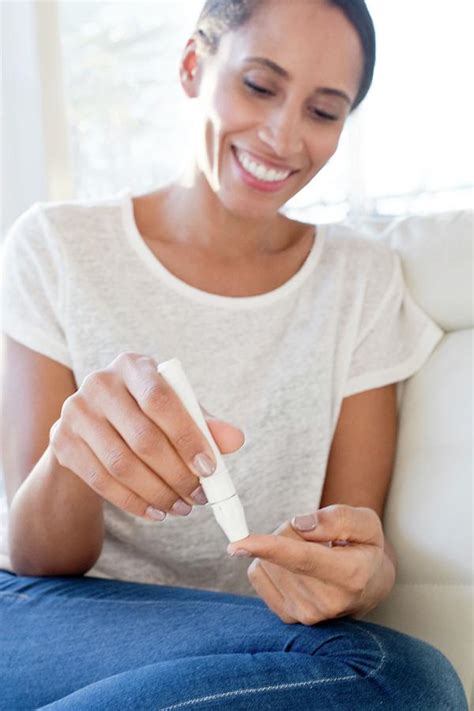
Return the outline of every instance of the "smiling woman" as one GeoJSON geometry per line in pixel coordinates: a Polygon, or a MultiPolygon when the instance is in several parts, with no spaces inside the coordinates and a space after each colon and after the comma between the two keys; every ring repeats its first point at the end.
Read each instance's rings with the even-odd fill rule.
{"type": "Polygon", "coordinates": [[[305,224],[282,215],[282,206],[316,176],[336,150],[348,114],[367,94],[373,69],[375,33],[364,2],[208,0],[178,65],[181,88],[196,108],[195,147],[180,177],[149,193],[133,197],[128,188],[106,198],[35,204],[16,221],[6,239],[3,266],[5,417],[2,432],[9,513],[8,542],[0,573],[0,678],[5,708],[133,709],[220,708],[248,711],[256,707],[321,709],[465,709],[465,697],[455,669],[439,651],[418,639],[357,619],[389,595],[396,576],[396,557],[381,525],[397,439],[396,384],[413,375],[426,361],[444,333],[409,297],[397,252],[346,227],[305,224]],[[256,558],[250,566],[228,554],[199,482],[215,472],[214,452],[156,366],[174,356],[180,359],[195,389],[212,435],[222,454],[235,453],[232,475],[252,533],[236,544],[256,558]],[[38,660],[37,648],[48,633],[48,655],[38,660]],[[314,525],[298,530],[296,513],[314,525]]]}
{"type": "MultiPolygon", "coordinates": [[[[268,3],[255,1],[243,3],[215,3],[205,7],[198,20],[196,38],[189,41],[183,58],[181,80],[189,97],[200,96],[202,121],[198,165],[211,188],[218,193],[222,204],[234,213],[241,213],[243,218],[261,218],[266,210],[273,214],[315,176],[334,154],[349,110],[359,104],[368,89],[374,66],[374,39],[364,45],[361,38],[366,36],[371,27],[370,19],[363,3],[356,14],[358,26],[334,3],[305,3],[298,12],[288,3],[281,3],[278,12],[268,12],[268,3]],[[263,170],[287,171],[278,181],[274,175],[262,181],[263,170]],[[248,165],[236,160],[242,169],[236,176],[234,156],[245,154],[248,165]],[[300,40],[299,52],[294,53],[295,38],[300,40]],[[247,183],[253,190],[248,191],[242,183],[247,183]],[[272,39],[277,36],[283,39],[277,43],[272,39]]],[[[278,240],[278,230],[273,219],[271,228],[278,240]]]]}

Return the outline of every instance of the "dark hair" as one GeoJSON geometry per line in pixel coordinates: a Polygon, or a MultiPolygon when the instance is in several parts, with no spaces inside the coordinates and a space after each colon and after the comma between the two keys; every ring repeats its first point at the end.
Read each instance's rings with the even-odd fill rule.
{"type": "MultiPolygon", "coordinates": [[[[196,24],[196,30],[206,46],[207,50],[213,53],[217,50],[221,36],[227,32],[236,29],[249,21],[262,0],[206,0],[196,24]]],[[[364,0],[324,0],[330,5],[338,7],[346,16],[358,33],[362,45],[364,56],[364,69],[358,93],[351,108],[351,112],[360,104],[367,94],[372,82],[375,63],[376,46],[374,25],[364,0]]]]}

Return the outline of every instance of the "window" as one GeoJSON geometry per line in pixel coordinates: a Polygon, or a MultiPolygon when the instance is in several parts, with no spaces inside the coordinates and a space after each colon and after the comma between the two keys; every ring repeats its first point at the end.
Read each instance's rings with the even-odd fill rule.
{"type": "MultiPolygon", "coordinates": [[[[187,151],[193,109],[183,96],[178,81],[179,55],[200,11],[203,0],[159,0],[135,2],[52,0],[35,4],[39,54],[42,59],[40,96],[43,103],[44,135],[50,134],[43,153],[48,164],[48,195],[35,194],[33,199],[60,199],[66,196],[88,197],[105,195],[129,186],[136,193],[147,192],[174,177],[187,151]],[[67,136],[67,150],[60,150],[60,135],[67,136]],[[57,56],[50,50],[56,40],[57,56]]],[[[420,0],[398,0],[394,2],[367,1],[376,26],[378,49],[374,82],[367,98],[348,121],[335,156],[313,181],[286,206],[289,213],[302,220],[336,221],[350,215],[388,216],[469,207],[472,203],[472,94],[467,69],[470,65],[472,10],[469,0],[452,0],[450,4],[420,0]]],[[[20,57],[22,42],[15,42],[8,58],[7,73],[17,71],[15,62],[32,62],[34,55],[20,57]]],[[[29,94],[31,116],[35,116],[34,93],[29,94]]],[[[8,13],[19,12],[15,6],[28,3],[8,3],[8,13]]],[[[16,142],[26,135],[18,130],[16,142]]]]}

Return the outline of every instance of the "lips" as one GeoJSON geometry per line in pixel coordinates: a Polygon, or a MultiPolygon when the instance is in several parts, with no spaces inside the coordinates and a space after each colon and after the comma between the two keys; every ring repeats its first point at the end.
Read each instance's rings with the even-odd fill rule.
{"type": "Polygon", "coordinates": [[[298,171],[276,169],[257,162],[247,153],[231,145],[232,156],[240,179],[248,186],[263,193],[272,193],[286,188],[294,173],[298,171]]]}

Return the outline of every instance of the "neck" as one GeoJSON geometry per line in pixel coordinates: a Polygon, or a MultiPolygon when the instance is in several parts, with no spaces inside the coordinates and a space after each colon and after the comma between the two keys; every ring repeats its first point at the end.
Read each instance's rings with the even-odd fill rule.
{"type": "Polygon", "coordinates": [[[161,217],[169,228],[165,231],[173,236],[173,241],[197,248],[215,258],[238,260],[245,260],[275,253],[288,247],[290,242],[289,233],[289,221],[277,212],[270,216],[258,218],[243,217],[229,212],[211,189],[205,177],[194,165],[189,171],[182,174],[179,178],[164,189],[161,205],[161,217]]]}

